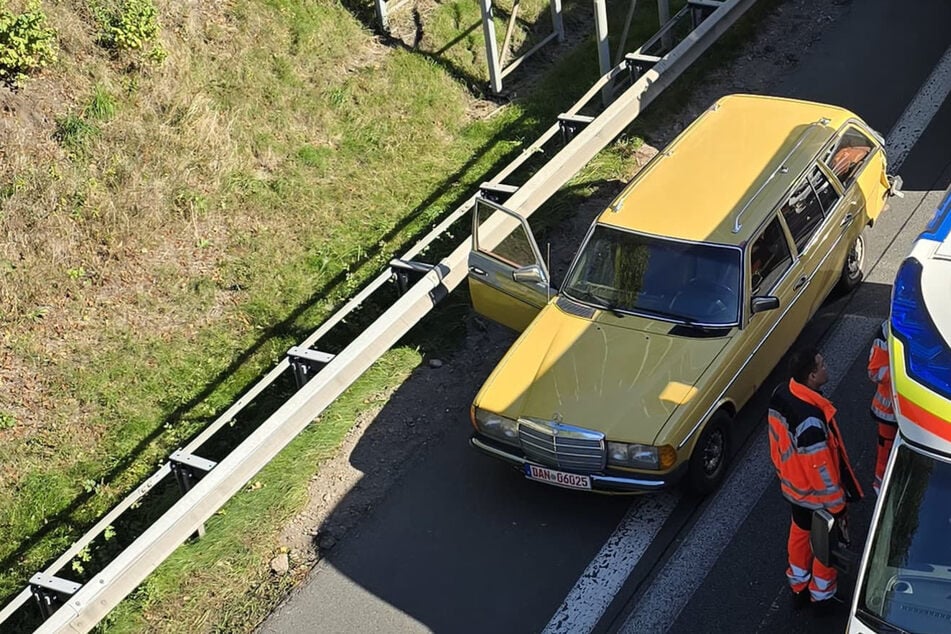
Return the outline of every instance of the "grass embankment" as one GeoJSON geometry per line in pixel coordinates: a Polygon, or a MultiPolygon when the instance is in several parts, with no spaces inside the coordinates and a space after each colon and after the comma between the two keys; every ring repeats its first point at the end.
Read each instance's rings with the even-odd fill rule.
{"type": "MultiPolygon", "coordinates": [[[[413,46],[382,45],[358,18],[369,14],[365,6],[282,0],[187,4],[157,1],[160,50],[125,51],[102,46],[100,20],[87,2],[67,0],[42,6],[59,44],[58,62],[13,93],[4,91],[0,186],[0,312],[0,534],[0,601],[4,602],[176,448],[222,410],[410,240],[458,202],[590,84],[596,68],[592,47],[563,59],[556,70],[490,119],[482,119],[470,87],[486,83],[478,4],[461,1],[432,6],[420,19],[423,29],[413,46]]],[[[267,610],[285,582],[268,578],[266,564],[275,544],[270,538],[304,501],[308,480],[337,445],[360,409],[374,407],[373,396],[400,382],[420,359],[419,341],[392,351],[260,475],[260,488],[237,495],[209,525],[207,538],[180,549],[110,619],[116,629],[241,630],[267,610]]],[[[617,176],[626,151],[623,147],[589,172],[591,179],[617,176]]],[[[540,2],[523,2],[522,19],[547,21],[547,8],[540,2]]],[[[640,38],[652,31],[651,3],[643,3],[640,38]]],[[[95,563],[78,561],[66,577],[95,563]]]]}

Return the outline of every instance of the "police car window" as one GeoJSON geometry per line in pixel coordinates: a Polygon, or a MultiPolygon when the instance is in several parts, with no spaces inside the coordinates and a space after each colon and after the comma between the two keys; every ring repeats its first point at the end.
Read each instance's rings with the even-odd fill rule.
{"type": "Polygon", "coordinates": [[[857,176],[874,146],[873,142],[864,134],[856,128],[849,127],[824,159],[825,162],[840,181],[846,189],[854,182],[857,176]]]}
{"type": "Polygon", "coordinates": [[[795,188],[781,208],[784,218],[794,239],[798,251],[802,252],[806,245],[822,224],[823,218],[823,212],[822,205],[809,179],[803,179],[795,188]]]}
{"type": "Polygon", "coordinates": [[[838,201],[840,196],[831,183],[818,167],[814,167],[808,178],[814,189],[819,199],[825,214],[828,214],[838,201]]]}
{"type": "Polygon", "coordinates": [[[751,290],[753,296],[768,294],[774,287],[791,265],[792,259],[786,238],[778,219],[774,218],[759,236],[753,241],[750,252],[751,290]]]}

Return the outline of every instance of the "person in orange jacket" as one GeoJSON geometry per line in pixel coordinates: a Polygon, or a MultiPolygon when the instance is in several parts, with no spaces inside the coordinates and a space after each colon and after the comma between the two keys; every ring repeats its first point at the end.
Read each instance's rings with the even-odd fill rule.
{"type": "Polygon", "coordinates": [[[811,517],[815,510],[824,509],[834,515],[843,527],[847,519],[847,503],[862,498],[862,491],[849,461],[835,417],[836,409],[819,391],[828,379],[828,369],[818,349],[807,347],[793,353],[790,360],[790,381],[775,388],[770,401],[768,423],[771,458],[780,482],[782,495],[791,503],[792,513],[788,542],[788,566],[786,574],[794,599],[794,606],[798,608],[810,602],[824,612],[834,604],[837,585],[837,572],[813,556],[810,540],[811,517]]]}
{"type": "Polygon", "coordinates": [[[873,486],[876,496],[880,491],[881,485],[891,448],[897,433],[897,421],[893,407],[889,362],[889,353],[887,345],[888,331],[888,322],[884,321],[878,334],[874,340],[870,350],[867,369],[869,378],[878,385],[870,406],[871,415],[877,423],[878,433],[878,447],[873,486]]]}

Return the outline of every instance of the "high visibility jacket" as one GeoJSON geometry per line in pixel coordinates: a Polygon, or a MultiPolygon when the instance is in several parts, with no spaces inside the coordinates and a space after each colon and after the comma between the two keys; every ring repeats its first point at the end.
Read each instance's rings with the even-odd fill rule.
{"type": "Polygon", "coordinates": [[[878,385],[870,407],[872,414],[880,420],[888,422],[896,422],[893,406],[889,365],[889,354],[886,341],[877,336],[870,350],[868,364],[868,377],[878,385]]]}
{"type": "Polygon", "coordinates": [[[863,494],[848,458],[835,418],[836,408],[820,394],[790,378],[789,383],[778,386],[772,396],[768,415],[771,458],[780,481],[782,494],[793,504],[812,510],[825,509],[834,514],[843,510],[847,501],[860,499],[863,494]]]}

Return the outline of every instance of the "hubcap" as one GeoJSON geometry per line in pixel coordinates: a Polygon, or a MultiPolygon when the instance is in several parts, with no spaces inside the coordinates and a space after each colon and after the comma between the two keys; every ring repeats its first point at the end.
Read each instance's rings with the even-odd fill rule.
{"type": "Polygon", "coordinates": [[[704,449],[704,457],[703,461],[705,474],[710,475],[716,472],[721,462],[724,446],[724,437],[722,431],[716,430],[709,438],[704,449]]]}
{"type": "Polygon", "coordinates": [[[849,279],[856,279],[861,273],[862,267],[864,263],[864,239],[860,235],[853,244],[849,252],[847,262],[847,268],[849,279]]]}

